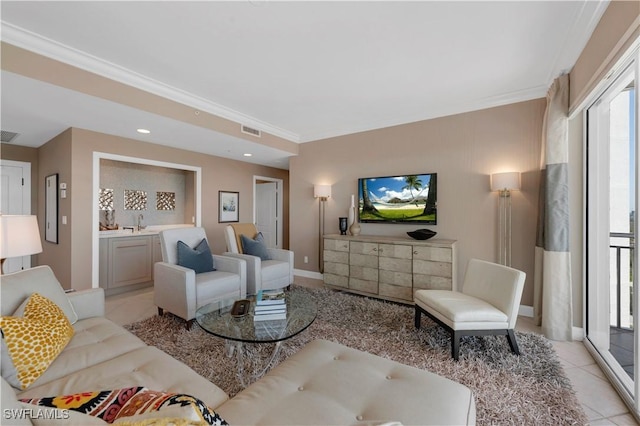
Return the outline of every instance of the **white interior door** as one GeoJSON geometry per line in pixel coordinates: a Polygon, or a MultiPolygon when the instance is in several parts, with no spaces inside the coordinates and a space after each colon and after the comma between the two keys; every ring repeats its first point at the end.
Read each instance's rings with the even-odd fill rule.
{"type": "MultiPolygon", "coordinates": [[[[30,163],[5,160],[0,160],[0,171],[1,179],[0,198],[0,213],[18,215],[27,214],[31,214],[31,184],[30,180],[31,174],[31,167],[30,163]]],[[[5,261],[4,268],[4,273],[10,273],[31,267],[31,256],[25,256],[18,258],[9,258],[5,261]]]]}
{"type": "Polygon", "coordinates": [[[278,236],[278,188],[276,182],[257,182],[255,186],[255,191],[256,207],[255,211],[256,227],[264,236],[266,245],[273,248],[280,248],[280,242],[278,236]]]}

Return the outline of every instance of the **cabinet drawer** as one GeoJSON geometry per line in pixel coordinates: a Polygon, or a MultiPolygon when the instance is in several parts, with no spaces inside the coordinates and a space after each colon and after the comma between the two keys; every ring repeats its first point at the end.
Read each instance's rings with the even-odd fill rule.
{"type": "Polygon", "coordinates": [[[452,290],[452,280],[451,278],[435,276],[419,274],[413,274],[413,290],[426,289],[452,290]]]}
{"type": "Polygon", "coordinates": [[[379,273],[379,282],[411,288],[413,281],[413,276],[411,273],[380,270],[379,273]]]}
{"type": "Polygon", "coordinates": [[[411,287],[406,287],[391,285],[380,282],[379,285],[379,294],[380,296],[409,301],[413,301],[413,291],[411,287]]]}
{"type": "Polygon", "coordinates": [[[344,263],[338,263],[325,261],[324,266],[324,272],[336,275],[345,276],[349,276],[349,265],[344,263]]]}
{"type": "Polygon", "coordinates": [[[350,244],[349,252],[353,254],[372,255],[378,256],[378,243],[372,243],[352,241],[350,244]]]}
{"type": "Polygon", "coordinates": [[[367,267],[372,268],[378,268],[378,257],[376,256],[357,254],[351,253],[349,257],[349,263],[350,265],[367,267]]]}
{"type": "Polygon", "coordinates": [[[377,280],[373,281],[364,280],[351,277],[349,280],[349,289],[356,291],[364,292],[374,294],[378,294],[378,284],[377,280]]]}
{"type": "Polygon", "coordinates": [[[378,281],[378,268],[372,268],[357,266],[351,266],[349,273],[350,277],[356,278],[358,279],[374,281],[378,281]]]}
{"type": "Polygon", "coordinates": [[[413,247],[407,245],[385,244],[379,244],[378,252],[380,257],[391,258],[408,259],[408,260],[412,259],[413,247]]]}
{"type": "Polygon", "coordinates": [[[431,275],[450,278],[452,277],[452,263],[439,262],[422,260],[413,260],[413,274],[420,274],[431,275]]]}
{"type": "Polygon", "coordinates": [[[323,260],[330,262],[348,264],[349,262],[349,252],[341,252],[328,250],[324,250],[323,255],[323,260]]]}
{"type": "Polygon", "coordinates": [[[348,252],[349,250],[349,241],[345,241],[330,239],[325,239],[324,242],[324,246],[325,250],[341,251],[348,252]]]}
{"type": "Polygon", "coordinates": [[[449,248],[433,247],[429,247],[413,246],[413,260],[417,259],[433,261],[452,263],[452,250],[449,248]]]}
{"type": "Polygon", "coordinates": [[[349,286],[349,278],[346,276],[337,275],[325,272],[324,275],[324,280],[325,284],[330,285],[346,288],[350,287],[349,286]]]}
{"type": "Polygon", "coordinates": [[[409,259],[403,259],[393,258],[379,257],[379,268],[382,270],[395,271],[408,273],[412,273],[412,261],[409,259]]]}

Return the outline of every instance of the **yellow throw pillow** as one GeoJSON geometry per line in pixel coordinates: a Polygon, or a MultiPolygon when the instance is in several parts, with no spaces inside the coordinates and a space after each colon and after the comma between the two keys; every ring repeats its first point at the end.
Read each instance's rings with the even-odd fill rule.
{"type": "Polygon", "coordinates": [[[0,318],[0,324],[9,356],[15,367],[18,383],[10,383],[15,387],[25,389],[41,376],[66,346],[74,335],[74,329],[62,310],[53,302],[37,293],[32,293],[24,309],[24,317],[4,316],[0,318]]]}

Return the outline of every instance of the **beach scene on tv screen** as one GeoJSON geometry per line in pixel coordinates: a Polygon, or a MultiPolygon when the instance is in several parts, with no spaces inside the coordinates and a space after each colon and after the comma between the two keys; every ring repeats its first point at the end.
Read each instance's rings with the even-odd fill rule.
{"type": "Polygon", "coordinates": [[[359,179],[359,217],[361,222],[414,222],[436,224],[436,174],[414,175],[367,178],[359,179]]]}

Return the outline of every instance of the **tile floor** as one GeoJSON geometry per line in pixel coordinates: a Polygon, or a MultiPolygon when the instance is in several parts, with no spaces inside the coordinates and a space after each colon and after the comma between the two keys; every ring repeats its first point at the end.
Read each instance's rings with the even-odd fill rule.
{"type": "MultiPolygon", "coordinates": [[[[581,342],[553,342],[554,346],[564,366],[567,375],[572,382],[578,398],[582,404],[591,425],[613,425],[640,426],[616,392],[590,354],[581,342]]],[[[140,290],[107,297],[106,302],[106,316],[120,325],[124,325],[150,317],[157,314],[157,309],[153,302],[153,291],[151,287],[140,290]]],[[[539,328],[534,325],[531,318],[519,317],[517,328],[520,331],[540,332],[539,328]]],[[[312,287],[322,286],[322,281],[296,276],[296,284],[312,287]]]]}

